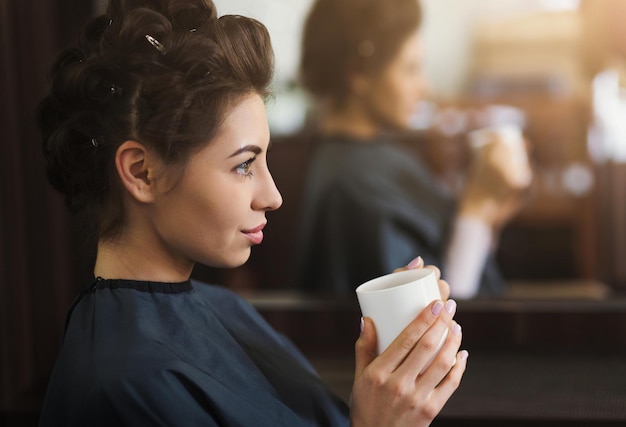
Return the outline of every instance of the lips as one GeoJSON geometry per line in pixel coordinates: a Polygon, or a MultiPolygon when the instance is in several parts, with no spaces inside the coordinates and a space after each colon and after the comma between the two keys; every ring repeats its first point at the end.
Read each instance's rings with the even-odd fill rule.
{"type": "Polygon", "coordinates": [[[262,242],[263,238],[263,231],[262,231],[266,224],[264,223],[252,229],[246,230],[242,230],[242,233],[254,244],[259,244],[262,242]]]}

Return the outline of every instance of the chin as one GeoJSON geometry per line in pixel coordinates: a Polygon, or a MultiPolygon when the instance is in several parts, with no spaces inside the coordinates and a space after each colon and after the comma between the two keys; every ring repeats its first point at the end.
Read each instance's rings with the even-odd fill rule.
{"type": "Polygon", "coordinates": [[[250,257],[251,251],[249,247],[247,250],[242,250],[235,254],[222,254],[223,256],[218,258],[204,259],[198,260],[198,262],[209,267],[224,269],[231,269],[239,267],[245,263],[250,257]]]}
{"type": "Polygon", "coordinates": [[[410,117],[393,117],[386,120],[383,124],[388,130],[398,132],[406,131],[411,129],[410,124],[410,117]]]}
{"type": "Polygon", "coordinates": [[[238,255],[228,259],[224,260],[224,264],[219,268],[236,268],[241,266],[247,262],[250,257],[251,252],[249,248],[245,253],[239,254],[238,255]]]}

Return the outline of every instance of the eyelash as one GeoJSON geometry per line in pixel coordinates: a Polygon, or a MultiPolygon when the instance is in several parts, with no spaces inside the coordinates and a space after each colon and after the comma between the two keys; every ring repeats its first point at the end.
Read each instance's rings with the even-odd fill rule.
{"type": "Polygon", "coordinates": [[[256,155],[248,160],[242,163],[236,167],[236,172],[241,175],[247,177],[251,177],[253,176],[253,172],[250,168],[252,164],[256,159],[256,155]]]}

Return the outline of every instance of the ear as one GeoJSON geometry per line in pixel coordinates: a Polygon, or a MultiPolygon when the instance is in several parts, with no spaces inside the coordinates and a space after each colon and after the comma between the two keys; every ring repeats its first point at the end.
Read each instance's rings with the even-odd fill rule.
{"type": "Polygon", "coordinates": [[[133,198],[139,202],[144,203],[151,203],[154,199],[155,184],[153,175],[155,166],[153,157],[147,147],[137,141],[129,140],[120,145],[117,150],[115,160],[116,169],[119,177],[124,187],[133,198]]]}

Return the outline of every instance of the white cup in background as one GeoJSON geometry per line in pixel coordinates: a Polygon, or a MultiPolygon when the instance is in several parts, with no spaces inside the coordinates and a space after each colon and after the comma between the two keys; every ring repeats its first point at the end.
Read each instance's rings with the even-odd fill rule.
{"type": "MultiPolygon", "coordinates": [[[[382,353],[409,323],[414,320],[421,311],[433,301],[442,299],[434,270],[425,268],[413,270],[407,270],[389,274],[370,280],[357,287],[356,292],[358,300],[363,316],[373,319],[376,330],[378,342],[378,353],[382,353]]],[[[444,343],[448,332],[446,329],[435,352],[424,368],[428,367],[444,343]]]]}
{"type": "Polygon", "coordinates": [[[469,141],[475,155],[479,155],[483,148],[490,144],[497,143],[501,143],[505,144],[510,154],[507,162],[503,162],[500,166],[505,177],[514,188],[524,188],[530,185],[532,178],[532,170],[530,166],[526,145],[521,128],[514,125],[500,125],[498,126],[488,127],[476,130],[469,133],[469,141]]]}

